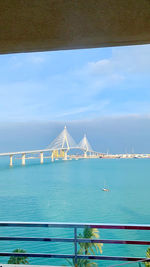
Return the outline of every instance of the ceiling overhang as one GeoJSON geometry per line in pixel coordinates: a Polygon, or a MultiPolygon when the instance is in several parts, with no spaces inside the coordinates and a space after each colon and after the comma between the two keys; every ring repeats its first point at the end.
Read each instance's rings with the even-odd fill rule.
{"type": "Polygon", "coordinates": [[[0,53],[28,52],[33,51],[45,51],[69,49],[89,48],[139,44],[146,44],[150,43],[150,0],[31,0],[6,0],[4,1],[0,1],[0,53]]]}

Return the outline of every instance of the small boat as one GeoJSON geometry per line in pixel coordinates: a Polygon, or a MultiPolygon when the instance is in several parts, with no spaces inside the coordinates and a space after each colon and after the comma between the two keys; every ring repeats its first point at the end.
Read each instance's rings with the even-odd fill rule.
{"type": "Polygon", "coordinates": [[[111,191],[107,188],[102,188],[102,191],[110,192],[108,191],[111,191]]]}
{"type": "Polygon", "coordinates": [[[102,191],[109,192],[110,191],[106,186],[104,182],[104,188],[103,186],[102,191]]]}

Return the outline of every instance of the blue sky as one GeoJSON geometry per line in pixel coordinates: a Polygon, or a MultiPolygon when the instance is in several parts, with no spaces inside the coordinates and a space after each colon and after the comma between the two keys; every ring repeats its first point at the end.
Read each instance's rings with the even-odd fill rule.
{"type": "MultiPolygon", "coordinates": [[[[150,121],[150,44],[143,46],[136,46],[94,49],[79,50],[21,54],[1,55],[0,60],[0,114],[1,130],[0,137],[10,142],[9,135],[4,137],[2,134],[4,129],[8,128],[18,130],[17,125],[31,125],[31,123],[37,124],[46,123],[44,124],[55,122],[61,126],[60,128],[65,124],[80,126],[80,131],[95,121],[95,125],[100,124],[105,127],[106,121],[113,126],[108,130],[114,132],[113,122],[119,119],[119,122],[124,121],[145,121],[146,128],[150,121]]],[[[26,136],[27,144],[31,145],[32,135],[26,136]]],[[[123,126],[129,128],[126,122],[123,126]]],[[[134,143],[130,141],[130,135],[128,138],[129,143],[134,143]]],[[[143,125],[143,131],[147,132],[143,125]]],[[[104,142],[108,143],[107,138],[104,142]]],[[[101,141],[97,139],[97,143],[101,141]]]]}
{"type": "Polygon", "coordinates": [[[0,97],[1,101],[0,110],[0,121],[12,121],[53,120],[62,121],[87,119],[101,116],[130,115],[132,114],[137,115],[150,114],[150,45],[145,46],[137,46],[97,49],[79,50],[52,52],[6,55],[0,56],[0,97]]]}

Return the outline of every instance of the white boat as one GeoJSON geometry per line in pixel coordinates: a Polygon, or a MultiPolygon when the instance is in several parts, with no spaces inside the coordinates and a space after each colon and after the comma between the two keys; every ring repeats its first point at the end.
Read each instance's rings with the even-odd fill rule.
{"type": "Polygon", "coordinates": [[[103,186],[102,191],[109,192],[110,191],[106,186],[104,181],[104,188],[103,186]]]}
{"type": "Polygon", "coordinates": [[[107,191],[105,192],[111,191],[107,188],[102,188],[102,191],[107,191]]]}

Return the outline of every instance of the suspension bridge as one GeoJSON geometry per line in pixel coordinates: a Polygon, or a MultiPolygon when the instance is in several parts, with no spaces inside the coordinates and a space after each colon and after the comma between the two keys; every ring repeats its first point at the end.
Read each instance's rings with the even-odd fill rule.
{"type": "Polygon", "coordinates": [[[0,157],[9,156],[10,160],[9,165],[13,167],[13,159],[17,157],[21,158],[22,165],[25,165],[26,161],[26,159],[33,159],[37,154],[36,158],[40,158],[40,163],[43,164],[44,160],[44,158],[50,158],[52,162],[56,159],[61,158],[64,160],[66,160],[71,157],[68,153],[71,150],[80,150],[83,154],[82,158],[93,157],[98,157],[103,154],[102,153],[94,151],[91,146],[85,134],[81,141],[77,144],[69,133],[66,127],[66,125],[63,130],[46,148],[38,150],[22,151],[12,152],[0,153],[0,157]]]}

